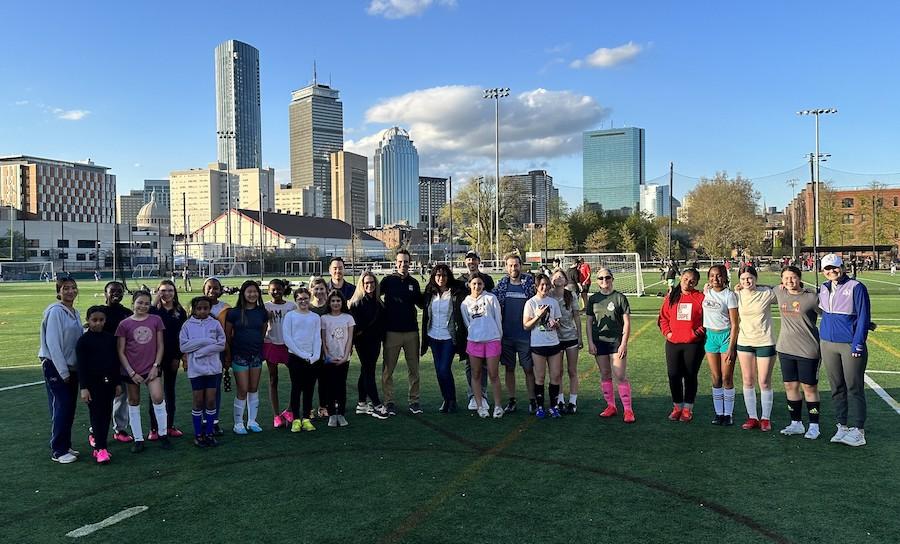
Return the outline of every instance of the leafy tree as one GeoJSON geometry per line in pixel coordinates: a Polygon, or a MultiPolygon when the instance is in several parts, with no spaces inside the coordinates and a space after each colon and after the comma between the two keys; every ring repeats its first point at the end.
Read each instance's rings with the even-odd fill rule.
{"type": "MultiPolygon", "coordinates": [[[[492,254],[495,226],[494,217],[496,186],[493,177],[473,177],[458,191],[453,196],[453,222],[454,234],[458,239],[470,245],[484,257],[492,254]]],[[[522,195],[513,188],[512,180],[501,178],[500,227],[501,235],[501,252],[504,247],[511,247],[513,240],[508,234],[507,230],[521,231],[521,225],[517,223],[517,217],[522,205],[522,195]]],[[[449,223],[450,210],[449,203],[440,210],[439,221],[449,223]]]]}
{"type": "Polygon", "coordinates": [[[606,228],[600,227],[590,234],[585,241],[585,249],[589,252],[602,252],[606,250],[610,240],[609,234],[606,228]]]}
{"type": "Polygon", "coordinates": [[[751,181],[739,175],[732,179],[724,172],[720,172],[712,179],[702,178],[698,184],[687,196],[690,203],[690,210],[687,223],[689,231],[695,236],[699,246],[705,250],[710,256],[717,257],[728,254],[736,248],[741,250],[752,247],[763,240],[764,226],[762,218],[757,213],[757,205],[760,195],[754,188],[751,181]]]}
{"type": "Polygon", "coordinates": [[[619,243],[617,249],[622,252],[636,252],[637,244],[633,233],[627,222],[622,222],[619,228],[619,243]]]}

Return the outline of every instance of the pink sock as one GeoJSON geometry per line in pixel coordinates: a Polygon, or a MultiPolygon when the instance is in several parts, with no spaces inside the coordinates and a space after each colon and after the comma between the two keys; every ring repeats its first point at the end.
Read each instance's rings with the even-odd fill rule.
{"type": "Polygon", "coordinates": [[[631,391],[630,382],[620,382],[618,385],[619,396],[622,402],[624,409],[631,412],[632,408],[631,391]]]}
{"type": "Polygon", "coordinates": [[[608,405],[614,408],[616,407],[612,380],[603,380],[601,383],[602,393],[603,391],[603,396],[608,405]]]}

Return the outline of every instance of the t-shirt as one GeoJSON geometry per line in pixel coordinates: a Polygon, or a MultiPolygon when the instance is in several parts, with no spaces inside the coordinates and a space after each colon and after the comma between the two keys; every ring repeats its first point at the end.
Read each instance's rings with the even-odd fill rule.
{"type": "Polygon", "coordinates": [[[510,282],[507,289],[502,319],[503,327],[503,337],[515,340],[529,340],[529,332],[524,329],[523,322],[523,317],[525,305],[528,298],[526,295],[524,284],[516,285],[510,282]]]}
{"type": "Polygon", "coordinates": [[[329,313],[321,317],[321,325],[324,332],[326,362],[335,357],[340,357],[345,354],[352,339],[352,335],[349,332],[349,327],[355,326],[355,321],[352,315],[348,313],[343,313],[336,316],[329,313]]]}
{"type": "Polygon", "coordinates": [[[282,304],[277,304],[273,301],[266,301],[265,308],[268,314],[269,320],[265,338],[265,342],[280,345],[284,345],[283,330],[283,320],[286,313],[296,309],[297,305],[291,301],[286,301],[282,304]]]}
{"type": "MultiPolygon", "coordinates": [[[[129,364],[137,374],[144,375],[150,371],[155,361],[157,353],[157,333],[166,329],[160,316],[149,314],[146,319],[138,321],[131,317],[122,321],[117,328],[115,336],[125,338],[125,355],[129,364]]],[[[123,369],[123,375],[127,370],[123,369]]]]}
{"type": "Polygon", "coordinates": [[[816,292],[804,289],[801,293],[791,294],[785,289],[775,289],[775,295],[779,305],[781,317],[781,327],[776,345],[776,351],[783,353],[816,360],[820,357],[819,346],[819,331],[816,325],[818,314],[818,298],[816,292]]]}
{"type": "Polygon", "coordinates": [[[771,304],[777,300],[771,288],[757,286],[755,290],[743,289],[738,292],[740,322],[739,327],[738,344],[742,346],[755,347],[772,346],[776,343],[772,328],[771,304]]]}
{"type": "Polygon", "coordinates": [[[232,325],[233,332],[231,342],[231,350],[232,356],[248,357],[261,356],[264,333],[263,335],[264,326],[268,320],[268,313],[263,306],[243,310],[243,320],[240,308],[232,308],[227,311],[226,322],[232,325]]]}
{"type": "Polygon", "coordinates": [[[536,296],[529,299],[526,303],[524,309],[524,319],[531,319],[538,314],[543,306],[549,306],[549,311],[544,316],[539,323],[532,328],[530,332],[530,345],[533,347],[554,346],[559,344],[559,337],[557,331],[549,328],[549,321],[561,318],[561,313],[559,304],[555,298],[549,296],[542,298],[536,296]]]}
{"type": "Polygon", "coordinates": [[[557,333],[560,341],[569,341],[578,339],[578,332],[575,321],[575,316],[578,310],[578,300],[574,295],[570,308],[565,305],[564,297],[556,299],[560,308],[561,316],[557,333]]]}
{"type": "Polygon", "coordinates": [[[717,292],[713,289],[704,290],[703,311],[703,327],[709,330],[723,330],[730,329],[731,325],[729,310],[738,308],[738,301],[735,292],[727,288],[717,292]]]}
{"type": "Polygon", "coordinates": [[[630,306],[627,298],[621,293],[615,290],[608,294],[597,292],[589,297],[585,313],[592,318],[591,334],[594,342],[614,343],[621,340],[624,332],[624,315],[630,315],[630,306]]]}

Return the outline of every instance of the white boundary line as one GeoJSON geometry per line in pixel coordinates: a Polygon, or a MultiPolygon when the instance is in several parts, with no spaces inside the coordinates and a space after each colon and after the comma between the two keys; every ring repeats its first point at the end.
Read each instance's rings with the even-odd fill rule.
{"type": "Polygon", "coordinates": [[[864,377],[865,383],[880,397],[900,416],[900,404],[894,399],[876,382],[866,374],[864,377]]]}
{"type": "Polygon", "coordinates": [[[43,384],[45,381],[36,381],[38,382],[33,382],[10,386],[0,388],[0,392],[17,389],[27,387],[43,384]]]}
{"type": "Polygon", "coordinates": [[[123,510],[97,523],[85,525],[66,534],[67,537],[78,538],[90,535],[90,534],[148,510],[148,506],[135,506],[123,510]]]}
{"type": "Polygon", "coordinates": [[[900,374],[900,371],[880,370],[867,370],[864,372],[868,373],[887,374],[900,374]]]}
{"type": "Polygon", "coordinates": [[[1,366],[0,365],[0,370],[12,369],[29,368],[39,368],[42,366],[39,364],[25,364],[23,365],[1,366]]]}

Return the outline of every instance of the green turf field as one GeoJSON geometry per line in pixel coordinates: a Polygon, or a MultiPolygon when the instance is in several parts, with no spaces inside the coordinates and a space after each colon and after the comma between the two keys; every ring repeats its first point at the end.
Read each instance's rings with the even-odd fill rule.
{"type": "MultiPolygon", "coordinates": [[[[196,450],[186,437],[174,440],[175,450],[163,451],[153,442],[142,455],[129,454],[127,446],[112,443],[113,463],[102,467],[89,460],[87,409],[80,403],[73,436],[81,461],[64,467],[48,460],[49,419],[44,385],[1,389],[42,380],[36,357],[41,312],[54,298],[52,284],[2,284],[0,288],[0,407],[4,499],[0,514],[3,542],[64,542],[69,531],[100,521],[132,506],[147,506],[148,510],[88,536],[89,542],[146,543],[174,539],[185,542],[577,542],[900,542],[900,520],[896,515],[900,484],[900,415],[868,388],[867,446],[858,449],[828,443],[834,426],[825,373],[821,371],[823,437],[817,440],[713,426],[708,371],[703,367],[694,421],[687,425],[666,420],[670,405],[661,337],[654,323],[660,297],[631,298],[634,326],[629,362],[637,423],[631,426],[595,417],[601,408],[598,374],[586,350],[582,356],[579,414],[558,420],[536,420],[522,410],[501,420],[482,420],[464,411],[454,415],[437,414],[440,397],[429,354],[422,360],[422,416],[405,413],[386,421],[352,415],[359,364],[352,366],[348,383],[348,428],[328,429],[322,421],[317,432],[296,434],[271,430],[271,414],[262,377],[260,417],[266,432],[242,437],[226,434],[217,450],[196,450]]],[[[870,289],[878,331],[870,335],[869,377],[900,401],[900,277],[872,273],[861,277],[870,289]]],[[[81,311],[102,300],[100,283],[82,280],[76,305],[81,311]]],[[[177,425],[190,430],[189,383],[180,375],[177,425]]],[[[777,432],[788,420],[777,366],[773,426],[777,432]]],[[[406,374],[402,361],[395,375],[401,408],[406,374]]],[[[459,397],[465,399],[463,364],[454,367],[459,397]]],[[[231,421],[231,393],[223,398],[222,422],[231,421]]],[[[287,372],[282,372],[280,391],[285,404],[289,387],[287,372]]],[[[738,421],[746,417],[740,394],[734,410],[738,421]]],[[[760,283],[775,283],[776,274],[764,274],[760,283]]],[[[647,285],[658,281],[658,274],[646,274],[647,285]]],[[[519,398],[527,397],[520,379],[519,398]]]]}

